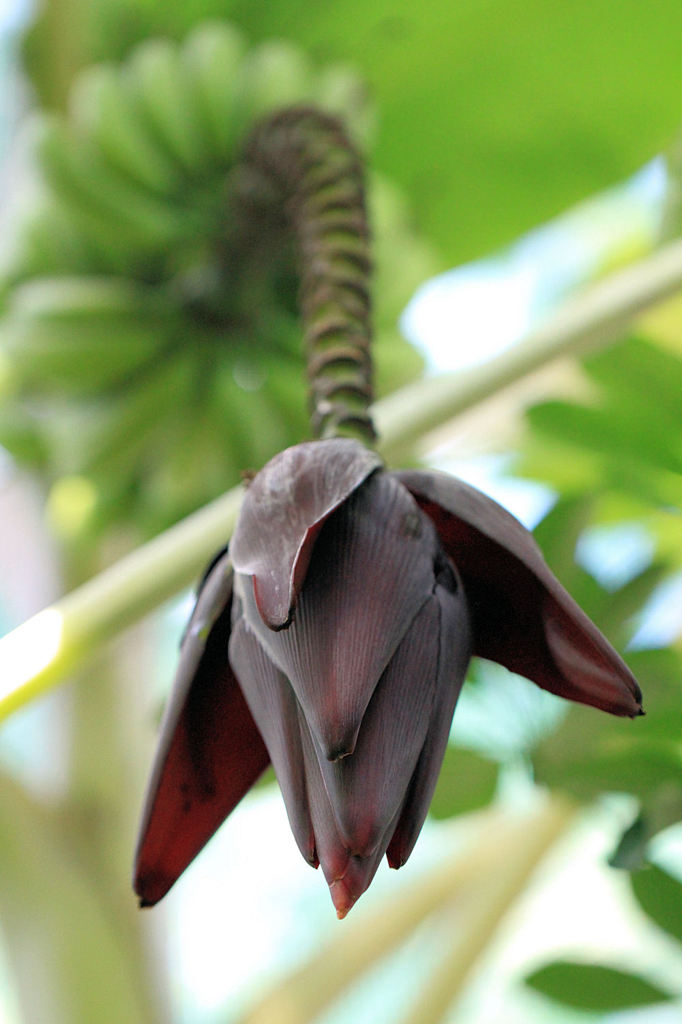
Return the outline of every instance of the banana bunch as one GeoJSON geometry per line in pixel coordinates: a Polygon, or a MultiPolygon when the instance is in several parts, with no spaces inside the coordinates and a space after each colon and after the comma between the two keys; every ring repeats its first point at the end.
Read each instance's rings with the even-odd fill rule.
{"type": "MultiPolygon", "coordinates": [[[[21,229],[0,290],[0,442],[18,457],[48,469],[55,480],[71,473],[86,477],[97,496],[88,528],[95,531],[130,515],[153,532],[238,482],[240,469],[261,466],[276,450],[307,435],[307,410],[294,287],[265,281],[256,299],[242,294],[223,256],[229,229],[229,179],[253,123],[276,108],[307,101],[342,117],[361,148],[372,130],[372,118],[361,82],[344,66],[316,71],[301,50],[285,42],[271,42],[249,50],[240,34],[224,23],[200,25],[180,46],[166,39],[148,40],[122,66],[100,65],[84,71],[75,83],[67,117],[40,117],[32,129],[42,193],[21,229]]],[[[396,319],[415,285],[434,268],[389,187],[379,182],[372,188],[379,253],[378,277],[385,282],[388,301],[378,303],[378,378],[382,391],[397,387],[419,371],[420,360],[395,331],[396,319]]]]}
{"type": "MultiPolygon", "coordinates": [[[[68,223],[81,244],[81,270],[157,279],[171,276],[188,247],[194,252],[198,241],[208,241],[220,230],[225,180],[254,121],[279,107],[307,101],[342,115],[358,137],[366,131],[367,121],[363,92],[357,80],[342,68],[333,68],[318,76],[298,48],[286,43],[267,43],[248,52],[243,38],[231,27],[219,23],[200,26],[181,47],[164,38],[143,43],[124,66],[98,65],[83,72],[75,82],[67,119],[43,118],[35,128],[37,156],[49,199],[49,219],[68,223]]],[[[39,230],[46,217],[43,212],[29,229],[39,250],[46,231],[39,230]]]]}
{"type": "Polygon", "coordinates": [[[25,389],[35,392],[56,390],[77,396],[125,386],[133,376],[145,373],[159,359],[173,325],[172,311],[161,304],[155,291],[124,279],[90,277],[55,277],[35,279],[18,286],[9,294],[2,326],[3,349],[25,389]]]}

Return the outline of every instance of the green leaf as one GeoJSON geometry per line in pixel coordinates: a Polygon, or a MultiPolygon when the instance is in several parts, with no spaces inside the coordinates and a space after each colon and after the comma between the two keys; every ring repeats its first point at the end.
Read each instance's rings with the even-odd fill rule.
{"type": "MultiPolygon", "coordinates": [[[[641,810],[636,820],[624,833],[610,860],[612,866],[632,871],[642,867],[647,863],[651,841],[661,833],[670,828],[682,824],[682,784],[679,771],[675,774],[674,758],[664,764],[654,765],[648,777],[643,777],[640,783],[632,787],[632,791],[639,797],[641,810]]],[[[641,752],[645,772],[647,749],[643,743],[641,752]]],[[[651,753],[655,760],[655,747],[651,753]]]]}
{"type": "Polygon", "coordinates": [[[566,497],[577,498],[587,492],[598,494],[604,485],[603,472],[600,457],[593,451],[577,450],[575,445],[553,439],[549,442],[546,436],[538,430],[529,429],[523,442],[520,454],[515,465],[515,473],[522,478],[538,480],[551,486],[566,497]]]}
{"type": "Polygon", "coordinates": [[[634,651],[628,654],[627,661],[648,696],[647,706],[650,713],[641,721],[642,729],[641,734],[650,736],[654,742],[667,738],[676,742],[682,740],[682,652],[674,647],[664,649],[655,649],[634,651]]]}
{"type": "Polygon", "coordinates": [[[679,754],[673,749],[663,749],[656,745],[634,740],[625,735],[619,726],[611,724],[596,726],[593,721],[595,712],[576,708],[572,710],[558,733],[546,741],[533,758],[538,781],[589,802],[605,793],[630,793],[644,800],[679,775],[682,765],[679,754]],[[584,739],[584,748],[579,747],[584,739]]]}
{"type": "Polygon", "coordinates": [[[671,571],[666,561],[656,562],[645,568],[615,591],[599,584],[595,579],[576,564],[574,557],[577,542],[584,528],[589,524],[596,505],[594,492],[562,497],[538,525],[534,533],[549,564],[570,593],[613,642],[625,644],[629,639],[633,627],[632,618],[641,610],[656,588],[671,571]]]}
{"type": "Polygon", "coordinates": [[[48,461],[48,447],[45,440],[37,429],[30,416],[20,405],[9,410],[5,407],[0,406],[0,444],[18,461],[37,469],[44,469],[48,461]]]}
{"type": "Polygon", "coordinates": [[[633,617],[642,610],[654,591],[665,578],[669,568],[664,564],[654,563],[635,576],[615,592],[606,592],[604,603],[598,614],[600,628],[616,642],[627,639],[631,629],[633,617]]]}
{"type": "Polygon", "coordinates": [[[653,833],[649,827],[648,817],[641,812],[623,833],[614,852],[609,858],[609,865],[622,870],[633,871],[644,866],[646,858],[647,848],[653,833]]]}
{"type": "Polygon", "coordinates": [[[625,340],[616,346],[593,354],[584,360],[584,367],[589,376],[605,391],[618,397],[620,401],[646,403],[650,409],[670,415],[679,432],[679,405],[682,392],[682,360],[672,352],[641,338],[633,337],[625,340]],[[647,380],[647,388],[642,387],[642,380],[647,380]]]}
{"type": "Polygon", "coordinates": [[[529,986],[556,1002],[577,1009],[597,1012],[622,1010],[671,1000],[671,995],[637,975],[620,971],[606,966],[585,964],[566,961],[557,961],[540,969],[525,979],[529,986]]]}
{"type": "Polygon", "coordinates": [[[409,0],[338,0],[333,4],[311,4],[306,0],[274,0],[263,6],[244,0],[212,0],[183,4],[138,3],[131,0],[70,0],[68,7],[85,43],[75,55],[74,32],[56,35],[48,11],[32,35],[30,69],[44,96],[64,90],[54,80],[66,65],[121,57],[137,42],[153,34],[179,38],[201,19],[220,16],[234,20],[252,40],[283,38],[303,44],[317,61],[350,61],[365,76],[381,110],[373,165],[395,178],[411,195],[420,226],[438,242],[449,263],[467,260],[504,243],[584,197],[627,176],[670,143],[682,117],[679,83],[679,0],[643,5],[634,0],[594,0],[589,4],[549,4],[541,0],[488,0],[484,3],[453,4],[447,0],[425,0],[417,7],[409,0]]]}
{"type": "Polygon", "coordinates": [[[641,811],[633,822],[624,832],[614,852],[609,859],[609,863],[616,868],[633,871],[645,866],[650,842],[661,831],[682,822],[682,785],[661,785],[654,793],[643,801],[641,811]]]}
{"type": "Polygon", "coordinates": [[[682,454],[676,435],[660,431],[658,422],[641,409],[635,415],[630,403],[623,403],[617,407],[591,407],[564,401],[548,401],[535,406],[528,411],[528,419],[532,428],[559,440],[583,448],[592,449],[609,458],[640,459],[646,463],[674,473],[682,473],[682,454]]]}
{"type": "Polygon", "coordinates": [[[569,590],[571,589],[571,577],[576,575],[575,550],[579,537],[585,527],[589,524],[594,503],[593,494],[589,493],[562,497],[537,526],[534,531],[534,535],[543,552],[548,563],[569,590]]]}
{"type": "Polygon", "coordinates": [[[447,749],[430,809],[431,815],[437,819],[443,819],[475,810],[489,803],[494,796],[497,785],[499,766],[490,760],[472,751],[450,744],[447,749]]]}
{"type": "Polygon", "coordinates": [[[600,390],[587,405],[576,402],[543,402],[528,410],[529,437],[525,440],[519,467],[523,474],[541,478],[569,496],[586,490],[594,496],[623,498],[639,504],[637,516],[665,509],[669,515],[682,504],[682,422],[679,415],[679,395],[682,388],[682,360],[673,352],[641,339],[629,338],[584,360],[585,370],[600,390]]]}
{"type": "Polygon", "coordinates": [[[542,740],[533,753],[533,765],[538,781],[584,800],[591,800],[606,792],[626,792],[635,795],[647,806],[675,806],[682,793],[682,706],[680,682],[682,678],[682,657],[675,650],[635,651],[627,659],[642,687],[647,715],[634,721],[618,719],[597,713],[594,709],[573,705],[556,732],[542,740]]]}
{"type": "Polygon", "coordinates": [[[656,922],[659,927],[682,943],[682,883],[657,866],[651,865],[631,875],[631,882],[634,894],[645,913],[656,922]]]}

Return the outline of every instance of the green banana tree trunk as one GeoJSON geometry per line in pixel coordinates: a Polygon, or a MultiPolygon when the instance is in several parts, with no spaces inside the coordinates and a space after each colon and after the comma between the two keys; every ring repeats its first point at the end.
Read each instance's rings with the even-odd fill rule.
{"type": "MultiPolygon", "coordinates": [[[[134,731],[141,718],[128,714],[126,678],[132,678],[127,662],[136,646],[135,637],[102,652],[63,696],[67,713],[69,738],[64,791],[56,798],[32,796],[22,784],[7,775],[0,780],[0,924],[9,960],[10,974],[23,1024],[115,1024],[119,1022],[158,1024],[169,1021],[171,1013],[153,979],[149,924],[139,912],[129,884],[129,866],[139,799],[139,739],[134,731]]],[[[80,564],[70,579],[83,578],[87,568],[80,564]]]]}

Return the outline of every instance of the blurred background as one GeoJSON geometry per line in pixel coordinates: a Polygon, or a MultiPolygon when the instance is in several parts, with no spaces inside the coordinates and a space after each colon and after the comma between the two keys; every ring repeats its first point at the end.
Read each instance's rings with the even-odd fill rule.
{"type": "Polygon", "coordinates": [[[466,412],[412,438],[404,457],[455,472],[502,502],[531,528],[562,582],[625,657],[643,686],[647,717],[633,724],[568,705],[492,664],[474,661],[459,707],[430,819],[409,863],[396,875],[385,866],[346,922],[337,923],[323,880],[299,858],[275,782],[267,777],[241,804],[159,907],[140,913],[129,884],[137,821],[161,712],[193,596],[185,592],[90,653],[72,680],[9,716],[0,726],[0,1024],[230,1024],[234,1022],[456,1024],[666,1024],[681,1019],[682,980],[682,297],[650,303],[624,326],[596,322],[590,338],[511,382],[495,369],[555,317],[580,313],[594,289],[628,271],[636,285],[679,240],[682,113],[679,3],[474,0],[470,3],[337,0],[335,4],[193,0],[178,7],[149,0],[48,0],[43,6],[6,0],[0,11],[0,621],[3,633],[229,488],[281,448],[309,436],[294,271],[279,259],[257,269],[239,261],[227,197],[240,146],[255,120],[281,105],[308,100],[342,116],[367,162],[374,242],[377,387],[380,398],[424,379],[423,399],[446,373],[478,373],[484,385],[466,412]]]}

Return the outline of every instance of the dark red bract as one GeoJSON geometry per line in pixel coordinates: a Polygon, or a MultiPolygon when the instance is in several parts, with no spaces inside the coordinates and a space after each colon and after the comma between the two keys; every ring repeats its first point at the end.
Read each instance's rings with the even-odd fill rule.
{"type": "Polygon", "coordinates": [[[494,660],[557,694],[623,716],[641,714],[641,694],[627,666],[552,575],[529,532],[494,501],[460,481],[436,472],[386,472],[375,454],[349,439],[300,444],[277,455],[250,483],[228,555],[218,557],[207,573],[183,642],[180,661],[149,788],[136,859],[135,888],[144,906],[161,898],[271,761],[279,781],[294,836],[306,861],[322,867],[340,918],[367,888],[384,854],[393,868],[407,861],[424,821],[444,754],[455,706],[472,653],[494,660]]]}

